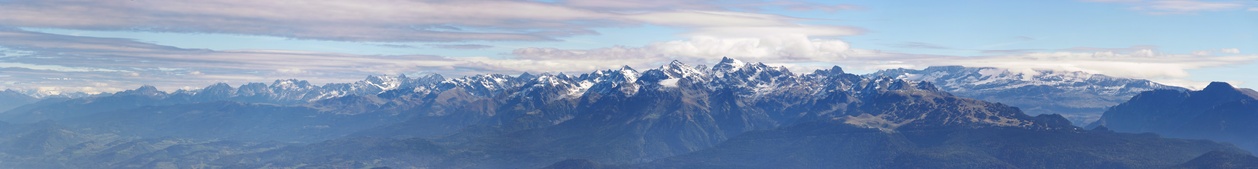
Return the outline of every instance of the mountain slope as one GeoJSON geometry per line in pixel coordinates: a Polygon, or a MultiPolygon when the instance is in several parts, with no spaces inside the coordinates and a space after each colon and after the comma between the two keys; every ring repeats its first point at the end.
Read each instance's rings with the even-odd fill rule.
{"type": "Polygon", "coordinates": [[[1183,169],[1254,169],[1258,168],[1258,157],[1248,154],[1242,153],[1228,152],[1214,151],[1202,155],[1192,160],[1170,168],[1183,169]]]}
{"type": "Polygon", "coordinates": [[[904,69],[892,69],[879,71],[865,76],[883,76],[914,81],[926,81],[937,85],[940,89],[959,96],[1013,105],[1032,115],[1045,114],[1061,114],[1076,124],[1082,126],[1098,119],[1107,108],[1123,102],[1140,92],[1157,89],[1186,90],[1178,87],[1163,85],[1146,80],[1121,78],[1082,72],[1043,70],[1017,71],[1002,68],[947,66],[933,66],[922,70],[904,69]]]}

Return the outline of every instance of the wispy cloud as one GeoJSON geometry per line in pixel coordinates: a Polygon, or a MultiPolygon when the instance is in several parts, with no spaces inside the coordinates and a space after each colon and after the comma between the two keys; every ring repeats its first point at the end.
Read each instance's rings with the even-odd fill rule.
{"type": "Polygon", "coordinates": [[[455,66],[464,62],[439,56],[417,55],[392,55],[386,56],[265,50],[220,51],[203,49],[189,49],[158,45],[126,39],[110,38],[84,37],[34,32],[17,29],[2,29],[0,33],[0,46],[6,46],[8,50],[23,51],[27,54],[0,56],[0,67],[8,77],[3,77],[5,81],[18,81],[24,84],[8,84],[5,88],[19,88],[37,86],[70,88],[95,83],[108,83],[117,86],[136,86],[148,84],[172,88],[179,86],[200,86],[210,82],[230,81],[240,83],[251,81],[265,81],[284,78],[296,78],[307,79],[317,82],[335,82],[356,80],[366,75],[411,73],[420,70],[432,71],[449,74],[459,74],[455,66]],[[57,77],[63,79],[58,81],[48,81],[45,77],[57,77]],[[237,77],[228,79],[219,79],[219,77],[237,77]]]}
{"type": "Polygon", "coordinates": [[[1223,49],[1219,49],[1220,52],[1230,54],[1237,54],[1241,52],[1239,49],[1235,48],[1225,48],[1223,49]]]}
{"type": "Polygon", "coordinates": [[[1090,2],[1117,3],[1128,4],[1132,10],[1143,11],[1152,14],[1183,14],[1199,12],[1214,11],[1241,10],[1246,6],[1241,2],[1235,1],[1213,1],[1191,0],[1083,0],[1090,2]]]}
{"type": "Polygon", "coordinates": [[[427,45],[427,46],[439,48],[450,49],[481,49],[490,48],[494,47],[489,45],[473,44],[429,44],[431,45],[427,45]]]}
{"type": "Polygon", "coordinates": [[[246,34],[311,39],[355,41],[454,41],[477,40],[552,40],[559,37],[591,33],[589,27],[622,22],[612,14],[537,2],[517,1],[401,1],[379,0],[347,1],[258,1],[236,0],[206,1],[98,1],[54,0],[50,1],[4,1],[0,8],[7,15],[0,18],[0,22],[10,26],[79,29],[214,33],[246,34]]]}
{"type": "MultiPolygon", "coordinates": [[[[497,0],[473,1],[402,1],[380,0],[338,1],[292,1],[288,0],[268,1],[229,0],[209,1],[114,1],[53,0],[49,1],[0,1],[0,11],[5,11],[5,17],[0,17],[0,23],[7,26],[97,30],[143,31],[241,34],[325,40],[386,42],[506,40],[515,41],[555,40],[565,37],[596,34],[594,28],[643,24],[682,26],[795,27],[789,17],[725,10],[732,7],[723,3],[699,1],[661,1],[657,3],[595,0],[576,0],[557,3],[497,0]]],[[[806,5],[798,3],[780,5],[806,5]]]]}
{"type": "Polygon", "coordinates": [[[904,43],[891,44],[890,46],[902,48],[924,49],[950,49],[952,48],[936,44],[921,42],[902,42],[904,43]]]}

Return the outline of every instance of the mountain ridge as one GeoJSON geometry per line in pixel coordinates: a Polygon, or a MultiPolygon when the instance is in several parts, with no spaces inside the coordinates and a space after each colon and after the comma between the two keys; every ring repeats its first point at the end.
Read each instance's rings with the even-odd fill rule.
{"type": "Polygon", "coordinates": [[[1019,107],[1031,115],[1044,114],[1062,114],[1081,127],[1098,119],[1108,107],[1117,105],[1144,91],[1157,89],[1188,90],[1184,88],[1160,84],[1147,80],[1115,77],[1078,71],[1042,70],[1018,70],[990,67],[932,66],[921,70],[909,69],[890,69],[877,71],[864,76],[883,76],[915,81],[925,81],[937,85],[940,89],[956,95],[988,101],[1005,103],[1019,107]]]}

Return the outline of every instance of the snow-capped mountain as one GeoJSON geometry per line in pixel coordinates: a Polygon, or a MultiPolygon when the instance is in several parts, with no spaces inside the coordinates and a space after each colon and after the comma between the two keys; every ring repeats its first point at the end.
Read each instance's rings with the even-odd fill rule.
{"type": "MultiPolygon", "coordinates": [[[[471,98],[492,99],[502,97],[544,98],[574,102],[588,94],[633,96],[644,90],[663,90],[701,89],[709,91],[726,91],[740,98],[808,97],[843,92],[857,93],[891,87],[871,84],[894,84],[891,80],[902,80],[911,83],[928,82],[923,88],[937,88],[960,96],[1013,105],[1030,114],[1061,114],[1078,124],[1095,120],[1106,107],[1115,105],[1139,92],[1156,89],[1183,89],[1143,80],[1120,78],[1077,72],[1039,70],[1034,72],[1016,72],[995,68],[971,68],[956,66],[931,67],[924,70],[894,69],[881,71],[861,77],[848,74],[838,67],[797,75],[782,67],[773,67],[758,63],[749,63],[730,58],[725,58],[711,67],[703,65],[693,66],[674,61],[656,68],[641,71],[627,66],[617,69],[600,70],[579,75],[523,74],[516,76],[497,74],[478,75],[455,78],[446,78],[440,75],[430,75],[414,78],[403,76],[370,76],[358,82],[315,85],[303,80],[290,79],[278,80],[271,83],[250,83],[235,87],[224,83],[214,84],[198,90],[181,90],[170,93],[144,88],[111,94],[116,95],[131,92],[148,92],[147,96],[156,97],[165,102],[153,102],[167,104],[219,101],[232,101],[289,105],[302,105],[314,103],[333,105],[313,105],[324,110],[353,114],[384,106],[391,106],[398,110],[419,105],[407,102],[389,103],[384,101],[401,97],[417,98],[429,94],[439,94],[456,91],[443,96],[466,95],[465,101],[471,98]],[[347,96],[383,97],[377,98],[330,100],[347,96]],[[351,101],[357,106],[334,102],[351,101]],[[877,78],[879,76],[893,77],[893,79],[877,78]]],[[[110,93],[94,97],[108,97],[110,93]]]]}
{"type": "Polygon", "coordinates": [[[55,91],[37,90],[31,89],[33,90],[14,90],[15,92],[31,97],[38,99],[49,98],[74,98],[89,97],[95,94],[91,94],[83,92],[67,92],[55,91]]]}
{"type": "MultiPolygon", "coordinates": [[[[305,146],[269,148],[253,151],[179,153],[187,150],[220,149],[193,144],[137,151],[139,155],[116,156],[94,150],[125,146],[101,143],[83,144],[96,149],[73,150],[76,140],[37,151],[47,154],[72,153],[39,160],[67,163],[59,168],[88,168],[92,166],[148,166],[151,156],[186,158],[165,164],[176,168],[211,167],[234,168],[304,167],[345,168],[399,167],[412,168],[539,168],[556,161],[579,157],[593,162],[627,166],[709,150],[738,152],[740,147],[723,147],[719,145],[749,145],[763,148],[800,146],[764,155],[800,164],[798,168],[834,168],[815,165],[824,161],[789,161],[796,151],[806,149],[852,157],[851,161],[884,161],[898,158],[904,164],[926,161],[964,162],[966,166],[1001,168],[1071,168],[1052,164],[1078,162],[1079,155],[1101,155],[1097,159],[1118,159],[1126,163],[1090,163],[1081,168],[1163,166],[1197,152],[1226,150],[1230,147],[1211,143],[1175,144],[1183,141],[1083,131],[1059,115],[1030,116],[1009,105],[955,96],[933,85],[937,82],[850,74],[837,67],[798,75],[784,68],[726,58],[712,66],[693,66],[674,61],[656,68],[636,69],[628,66],[579,74],[551,73],[510,75],[492,74],[447,78],[437,75],[414,78],[402,76],[371,76],[359,82],[313,85],[301,80],[279,80],[269,84],[251,83],[236,87],[219,83],[202,89],[166,93],[149,86],[111,94],[83,98],[43,101],[0,114],[0,120],[20,125],[38,122],[64,122],[66,127],[82,133],[103,132],[121,137],[210,139],[312,143],[305,146]],[[1148,159],[1146,154],[1111,155],[1097,152],[1110,150],[1077,146],[1081,141],[1091,146],[1154,149],[1171,149],[1148,159]],[[1059,154],[999,154],[1008,148],[1028,145],[1056,145],[1064,147],[1059,154]],[[1151,144],[1113,145],[1114,140],[1135,140],[1151,144]],[[872,151],[850,152],[825,147],[850,147],[872,151]],[[1025,159],[1057,159],[1010,165],[1004,162],[1018,162],[1025,159]],[[1097,143],[1079,139],[1038,139],[1096,137],[1097,143]],[[1007,138],[1010,134],[1033,136],[1007,138]],[[1137,165],[1152,161],[1162,162],[1151,165],[1137,165]]],[[[252,148],[220,144],[229,150],[252,148]]],[[[924,165],[917,168],[949,168],[944,165],[924,165]]],[[[23,158],[0,154],[0,160],[23,158]]],[[[863,165],[873,169],[889,165],[863,165]]],[[[0,139],[0,146],[12,145],[0,139]]]]}
{"type": "Polygon", "coordinates": [[[864,76],[882,76],[913,81],[925,81],[934,84],[943,90],[956,95],[994,102],[1009,104],[1020,108],[1028,114],[1062,114],[1079,126],[1097,120],[1106,108],[1123,102],[1140,92],[1158,89],[1186,90],[1179,87],[1165,85],[1142,79],[1122,78],[1076,71],[1032,70],[1034,71],[1012,71],[1008,69],[984,67],[940,66],[933,66],[922,70],[904,69],[892,69],[879,71],[864,76]]]}

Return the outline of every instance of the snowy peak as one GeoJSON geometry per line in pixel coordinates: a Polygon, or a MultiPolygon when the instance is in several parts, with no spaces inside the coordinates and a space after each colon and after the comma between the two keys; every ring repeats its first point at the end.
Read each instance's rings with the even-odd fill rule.
{"type": "Polygon", "coordinates": [[[741,69],[747,65],[747,64],[742,61],[735,59],[727,57],[723,57],[721,61],[717,64],[712,67],[713,71],[726,72],[730,72],[737,71],[741,69]]]}
{"type": "Polygon", "coordinates": [[[692,67],[674,59],[673,61],[666,65],[660,67],[659,69],[666,75],[670,78],[678,78],[695,77],[699,77],[704,76],[704,73],[696,67],[692,67]]]}
{"type": "MultiPolygon", "coordinates": [[[[386,91],[395,89],[401,86],[401,80],[399,80],[399,77],[393,76],[376,76],[372,75],[367,77],[364,81],[360,81],[358,84],[366,85],[364,87],[375,88],[370,91],[376,91],[376,94],[386,91]]],[[[401,78],[405,78],[403,75],[401,78]]]]}
{"type": "Polygon", "coordinates": [[[639,72],[627,66],[623,66],[620,70],[602,70],[587,74],[584,74],[580,77],[581,83],[589,83],[591,87],[588,89],[595,92],[606,94],[616,92],[628,95],[632,95],[636,93],[640,86],[636,84],[642,76],[639,72]]]}
{"type": "Polygon", "coordinates": [[[317,87],[304,80],[290,79],[284,80],[276,80],[271,84],[270,88],[281,90],[288,90],[305,89],[309,89],[317,87]]]}

